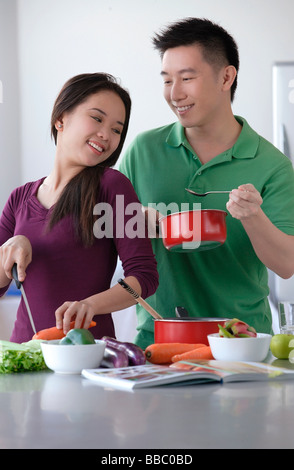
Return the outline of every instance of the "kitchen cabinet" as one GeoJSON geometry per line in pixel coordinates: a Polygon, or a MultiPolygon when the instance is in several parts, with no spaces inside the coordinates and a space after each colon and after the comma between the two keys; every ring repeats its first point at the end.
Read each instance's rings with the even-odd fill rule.
{"type": "Polygon", "coordinates": [[[61,375],[46,371],[0,376],[0,449],[103,449],[95,457],[96,464],[98,455],[107,454],[113,449],[170,449],[172,453],[175,449],[244,448],[293,448],[294,414],[293,396],[294,392],[294,381],[258,383],[254,382],[227,384],[210,384],[142,389],[132,392],[101,387],[97,384],[78,375],[61,375]]]}

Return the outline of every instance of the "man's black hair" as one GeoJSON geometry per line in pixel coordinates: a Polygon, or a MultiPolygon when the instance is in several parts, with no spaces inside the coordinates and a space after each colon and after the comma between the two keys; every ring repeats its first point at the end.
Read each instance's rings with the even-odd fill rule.
{"type": "MultiPolygon", "coordinates": [[[[186,18],[170,25],[159,33],[154,36],[152,40],[153,44],[162,57],[167,49],[183,46],[198,44],[202,49],[203,57],[210,65],[218,67],[226,65],[231,65],[235,67],[238,74],[239,66],[239,58],[238,47],[232,36],[223,28],[217,24],[207,19],[195,18],[186,18]]],[[[237,85],[237,75],[231,88],[231,101],[233,101],[237,85]]]]}

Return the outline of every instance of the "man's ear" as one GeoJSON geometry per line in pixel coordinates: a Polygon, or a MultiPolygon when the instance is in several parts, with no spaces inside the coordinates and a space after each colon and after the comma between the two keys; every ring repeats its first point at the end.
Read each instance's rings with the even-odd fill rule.
{"type": "Polygon", "coordinates": [[[231,65],[224,67],[223,80],[223,91],[229,91],[234,82],[237,75],[237,71],[235,67],[231,65]]]}

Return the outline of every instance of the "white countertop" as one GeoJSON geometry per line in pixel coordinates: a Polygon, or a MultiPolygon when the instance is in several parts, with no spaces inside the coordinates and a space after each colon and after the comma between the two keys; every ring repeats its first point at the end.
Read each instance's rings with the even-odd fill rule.
{"type": "Polygon", "coordinates": [[[294,381],[258,383],[210,384],[142,389],[131,392],[105,388],[79,375],[60,375],[47,372],[0,375],[0,449],[106,449],[127,449],[150,449],[267,448],[292,448],[294,432],[294,381]]]}

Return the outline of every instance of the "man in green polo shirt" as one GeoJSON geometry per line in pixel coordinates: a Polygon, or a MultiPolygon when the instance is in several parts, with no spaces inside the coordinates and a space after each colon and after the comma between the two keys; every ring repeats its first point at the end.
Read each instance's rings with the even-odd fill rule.
{"type": "MultiPolygon", "coordinates": [[[[272,320],[268,297],[268,282],[267,267],[286,279],[294,274],[294,172],[290,160],[254,131],[244,119],[233,115],[231,104],[236,90],[239,61],[237,45],[232,37],[222,28],[207,20],[188,18],[172,25],[152,40],[161,55],[165,99],[178,118],[178,122],[140,134],[129,147],[119,168],[131,181],[149,217],[153,216],[151,207],[159,208],[173,204],[181,209],[183,204],[192,209],[194,203],[200,203],[202,208],[227,210],[227,240],[222,246],[204,251],[170,252],[163,245],[161,238],[152,238],[153,249],[158,263],[159,285],[157,292],[147,300],[163,317],[175,316],[175,306],[184,306],[192,317],[237,317],[255,327],[258,332],[272,332],[272,320]],[[185,187],[200,193],[211,190],[230,190],[229,194],[210,195],[203,198],[196,197],[188,193],[185,187]]],[[[143,348],[154,341],[153,319],[142,307],[137,306],[138,332],[135,342],[143,348]]]]}

